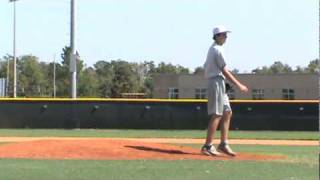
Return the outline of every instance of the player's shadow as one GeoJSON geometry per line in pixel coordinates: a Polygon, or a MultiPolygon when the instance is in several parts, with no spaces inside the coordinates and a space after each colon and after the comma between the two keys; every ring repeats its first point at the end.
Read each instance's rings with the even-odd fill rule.
{"type": "Polygon", "coordinates": [[[178,150],[173,150],[161,149],[152,147],[140,146],[126,146],[124,147],[131,148],[144,151],[150,151],[163,153],[170,154],[191,154],[189,153],[178,150]]]}

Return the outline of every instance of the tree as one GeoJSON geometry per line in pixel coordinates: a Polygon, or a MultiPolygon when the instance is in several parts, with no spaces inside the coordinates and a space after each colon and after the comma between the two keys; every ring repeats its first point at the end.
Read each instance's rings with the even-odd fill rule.
{"type": "Polygon", "coordinates": [[[292,72],[297,73],[306,73],[307,72],[306,68],[300,66],[296,66],[296,69],[292,72]]]}
{"type": "Polygon", "coordinates": [[[259,67],[255,69],[252,70],[251,73],[256,74],[271,74],[270,69],[266,66],[261,67],[263,68],[259,68],[259,67]]]}
{"type": "Polygon", "coordinates": [[[44,62],[40,62],[39,64],[40,70],[42,73],[44,77],[43,88],[44,86],[43,92],[46,96],[51,97],[53,96],[53,63],[50,63],[48,64],[44,62]]]}
{"type": "Polygon", "coordinates": [[[155,73],[167,73],[176,74],[176,70],[174,66],[173,65],[169,63],[170,64],[164,64],[166,63],[163,62],[159,63],[157,67],[155,69],[155,73]]]}
{"type": "Polygon", "coordinates": [[[114,72],[113,83],[111,89],[111,96],[114,97],[121,97],[121,93],[126,93],[137,92],[139,85],[138,79],[137,76],[138,76],[133,70],[131,66],[128,62],[121,60],[116,60],[118,61],[113,61],[111,62],[114,72]]]}
{"type": "Polygon", "coordinates": [[[17,75],[18,73],[19,87],[18,85],[19,91],[19,96],[35,97],[36,96],[44,96],[45,94],[45,81],[43,73],[42,73],[40,65],[37,57],[31,55],[27,55],[21,57],[17,64],[18,68],[17,75]]]}
{"type": "Polygon", "coordinates": [[[307,69],[306,67],[307,72],[313,73],[318,72],[319,72],[319,59],[315,59],[315,60],[310,61],[310,64],[309,62],[307,69]]]}
{"type": "Polygon", "coordinates": [[[291,67],[290,66],[279,61],[275,61],[270,67],[264,66],[261,68],[257,68],[252,70],[251,72],[254,74],[275,74],[288,73],[292,73],[293,71],[291,67]]]}
{"type": "MultiPolygon", "coordinates": [[[[61,56],[62,60],[61,65],[60,64],[56,64],[56,76],[57,84],[56,82],[57,90],[57,96],[64,97],[68,97],[69,95],[71,85],[70,71],[69,66],[70,68],[70,58],[71,48],[67,46],[65,46],[62,50],[61,56]]],[[[81,60],[78,52],[76,53],[78,57],[77,60],[77,76],[80,77],[83,70],[84,64],[82,60],[81,60]]]]}
{"type": "Polygon", "coordinates": [[[193,75],[194,74],[203,74],[204,72],[204,68],[202,67],[199,67],[195,68],[193,75]]]}
{"type": "Polygon", "coordinates": [[[160,73],[177,74],[189,74],[189,69],[179,65],[175,66],[171,64],[172,63],[167,64],[163,62],[162,62],[160,63],[159,63],[157,67],[155,69],[155,73],[160,73]]]}
{"type": "Polygon", "coordinates": [[[9,73],[8,94],[10,96],[12,95],[13,83],[13,56],[12,56],[8,54],[2,57],[4,58],[1,59],[0,76],[2,78],[7,78],[8,63],[7,65],[8,61],[9,63],[9,73]]]}
{"type": "Polygon", "coordinates": [[[270,66],[270,70],[272,74],[288,73],[292,72],[292,70],[290,66],[279,61],[275,61],[277,62],[274,62],[274,64],[270,66]]]}
{"type": "Polygon", "coordinates": [[[78,77],[78,91],[79,96],[88,97],[97,97],[98,95],[98,91],[99,87],[98,80],[96,72],[93,68],[89,67],[90,68],[86,68],[78,77]]]}
{"type": "Polygon", "coordinates": [[[176,69],[177,74],[190,74],[190,70],[189,69],[179,65],[176,66],[177,71],[176,69]]]}
{"type": "Polygon", "coordinates": [[[139,88],[139,92],[142,88],[143,89],[144,82],[147,76],[148,72],[148,67],[143,63],[131,63],[132,69],[137,76],[139,88]]]}
{"type": "MultiPolygon", "coordinates": [[[[71,48],[67,46],[66,46],[61,50],[63,51],[61,55],[62,61],[62,65],[67,68],[68,68],[69,71],[70,64],[70,60],[71,48]]],[[[78,52],[76,52],[77,58],[78,56],[77,61],[77,73],[79,73],[83,70],[84,66],[83,59],[82,61],[78,52]]]]}
{"type": "Polygon", "coordinates": [[[155,71],[155,68],[154,61],[144,61],[143,65],[146,67],[147,71],[146,77],[145,77],[144,81],[144,85],[142,90],[145,94],[146,92],[146,97],[151,98],[153,97],[153,90],[154,88],[153,79],[155,71]]]}
{"type": "Polygon", "coordinates": [[[4,55],[2,59],[0,59],[0,77],[2,78],[7,77],[7,65],[8,61],[11,62],[9,61],[13,61],[13,57],[11,55],[7,54],[5,57],[4,55]]]}
{"type": "Polygon", "coordinates": [[[96,73],[98,81],[98,96],[103,97],[110,97],[111,95],[111,89],[114,76],[114,71],[111,63],[104,61],[98,61],[98,62],[94,64],[94,66],[96,73]]]}

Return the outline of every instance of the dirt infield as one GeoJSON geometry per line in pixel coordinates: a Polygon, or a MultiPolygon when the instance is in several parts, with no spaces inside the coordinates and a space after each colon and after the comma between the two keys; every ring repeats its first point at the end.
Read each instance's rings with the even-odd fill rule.
{"type": "MultiPolygon", "coordinates": [[[[101,140],[103,139],[108,140],[112,139],[113,140],[121,140],[140,141],[144,142],[163,143],[167,143],[188,144],[202,144],[204,141],[204,139],[195,139],[173,138],[103,138],[81,137],[76,137],[78,138],[70,137],[0,137],[0,143],[3,142],[24,142],[28,141],[47,140],[93,140],[97,139],[101,140]]],[[[257,145],[274,145],[279,146],[283,145],[292,146],[319,146],[319,141],[313,140],[268,140],[242,139],[231,139],[229,144],[236,144],[257,145]]],[[[215,140],[214,143],[217,144],[219,140],[215,140]]]]}
{"type": "Polygon", "coordinates": [[[146,139],[132,139],[118,138],[114,139],[110,138],[66,138],[28,139],[27,138],[18,140],[10,139],[13,141],[5,141],[1,138],[3,142],[9,142],[4,144],[0,145],[0,158],[46,159],[71,159],[94,160],[134,160],[141,159],[164,160],[190,160],[194,159],[205,160],[255,160],[262,161],[277,160],[286,158],[285,156],[256,154],[241,152],[235,157],[224,155],[217,157],[211,157],[200,154],[199,149],[186,146],[178,145],[166,144],[158,142],[151,142],[146,139]]]}

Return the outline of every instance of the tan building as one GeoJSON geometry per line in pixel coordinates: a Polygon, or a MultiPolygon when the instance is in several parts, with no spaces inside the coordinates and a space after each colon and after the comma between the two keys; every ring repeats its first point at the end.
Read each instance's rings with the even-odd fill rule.
{"type": "MultiPolygon", "coordinates": [[[[231,84],[233,90],[229,93],[230,99],[264,99],[268,100],[275,99],[284,99],[307,100],[314,100],[319,98],[319,78],[318,74],[283,74],[271,75],[249,74],[238,74],[235,75],[238,79],[249,87],[249,93],[245,94],[240,93],[238,89],[231,84]]],[[[206,88],[207,84],[207,80],[203,76],[203,74],[191,75],[158,74],[154,78],[154,84],[153,97],[156,98],[188,99],[205,99],[207,96],[206,88]]]]}

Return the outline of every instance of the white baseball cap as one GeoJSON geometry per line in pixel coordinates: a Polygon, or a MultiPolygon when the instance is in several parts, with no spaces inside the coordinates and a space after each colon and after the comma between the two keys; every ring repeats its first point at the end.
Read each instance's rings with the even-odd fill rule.
{"type": "Polygon", "coordinates": [[[222,25],[220,25],[216,26],[213,30],[213,36],[217,35],[216,34],[224,33],[228,33],[232,32],[228,30],[227,29],[226,27],[222,25]]]}

